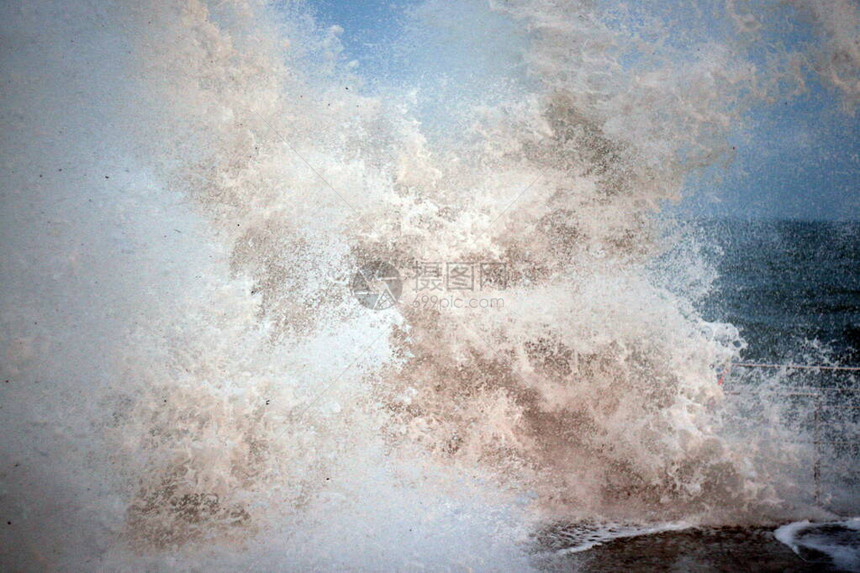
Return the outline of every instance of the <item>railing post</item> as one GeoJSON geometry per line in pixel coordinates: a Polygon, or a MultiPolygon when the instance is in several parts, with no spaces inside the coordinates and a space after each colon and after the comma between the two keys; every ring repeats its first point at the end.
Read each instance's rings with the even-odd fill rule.
{"type": "Polygon", "coordinates": [[[815,499],[815,503],[820,506],[821,504],[821,437],[820,433],[822,401],[822,395],[819,391],[815,396],[814,429],[814,454],[815,456],[813,468],[813,474],[815,490],[814,493],[815,499]]]}

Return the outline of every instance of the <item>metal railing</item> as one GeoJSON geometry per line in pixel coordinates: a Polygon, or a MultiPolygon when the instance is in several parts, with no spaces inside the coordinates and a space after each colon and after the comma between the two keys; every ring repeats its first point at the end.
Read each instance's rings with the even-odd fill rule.
{"type": "MultiPolygon", "coordinates": [[[[824,439],[822,435],[822,426],[826,424],[823,415],[825,409],[824,400],[825,394],[831,392],[846,392],[860,395],[860,387],[845,388],[841,387],[809,386],[788,388],[779,394],[785,396],[809,397],[815,399],[815,404],[813,412],[813,438],[814,458],[813,465],[814,497],[816,504],[821,505],[822,490],[821,481],[822,459],[822,445],[857,445],[860,441],[860,435],[857,440],[834,439],[824,439]]],[[[860,367],[851,366],[781,364],[748,362],[731,362],[723,371],[718,381],[719,385],[724,385],[731,371],[734,367],[753,369],[753,368],[828,372],[851,372],[860,373],[860,367]]],[[[853,405],[849,406],[839,405],[840,409],[851,410],[860,410],[860,405],[853,405]]],[[[741,391],[733,390],[724,392],[730,395],[742,395],[741,391]]]]}

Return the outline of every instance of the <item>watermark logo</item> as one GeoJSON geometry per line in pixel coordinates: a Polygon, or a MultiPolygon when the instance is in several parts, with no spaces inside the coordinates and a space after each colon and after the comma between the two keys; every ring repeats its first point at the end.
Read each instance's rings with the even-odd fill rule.
{"type": "Polygon", "coordinates": [[[497,297],[490,298],[486,297],[478,298],[470,298],[451,295],[445,296],[429,295],[425,294],[416,296],[412,302],[412,306],[417,308],[442,310],[450,308],[457,309],[488,309],[499,310],[504,308],[505,302],[503,298],[497,297]]]}
{"type": "Polygon", "coordinates": [[[360,304],[373,310],[385,310],[397,304],[403,294],[404,284],[411,285],[416,295],[410,305],[420,308],[434,307],[438,309],[451,308],[475,308],[498,309],[505,307],[502,298],[468,298],[467,293],[494,292],[506,290],[508,281],[507,264],[499,262],[415,262],[403,280],[399,271],[388,263],[378,261],[364,266],[354,275],[351,285],[352,292],[360,304]]]}
{"type": "Polygon", "coordinates": [[[451,291],[504,290],[507,285],[507,267],[505,263],[495,262],[419,262],[414,267],[414,287],[416,292],[451,291]]]}
{"type": "Polygon", "coordinates": [[[397,303],[402,293],[402,282],[399,272],[390,264],[380,261],[375,261],[360,268],[355,274],[351,282],[351,290],[358,301],[361,305],[373,310],[384,310],[392,307],[397,303]]]}

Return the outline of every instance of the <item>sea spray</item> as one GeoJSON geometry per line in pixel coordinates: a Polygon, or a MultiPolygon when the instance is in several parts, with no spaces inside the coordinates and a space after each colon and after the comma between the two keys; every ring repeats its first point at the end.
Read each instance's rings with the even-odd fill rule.
{"type": "MultiPolygon", "coordinates": [[[[809,450],[783,451],[776,466],[765,445],[793,430],[779,425],[764,433],[755,424],[742,436],[726,432],[720,412],[727,402],[717,374],[739,356],[744,342],[732,324],[705,321],[692,303],[712,281],[711,271],[690,248],[684,275],[656,277],[650,264],[667,249],[666,222],[655,217],[666,203],[680,198],[687,175],[731,159],[728,134],[741,129],[749,106],[802,89],[802,74],[817,70],[850,99],[843,34],[821,46],[820,59],[798,76],[798,53],[768,53],[772,66],[762,68],[754,40],[768,31],[759,3],[720,14],[721,3],[703,4],[721,26],[705,27],[690,12],[678,12],[688,32],[663,43],[656,37],[673,22],[592,3],[511,2],[469,3],[470,9],[503,19],[523,43],[522,66],[506,81],[486,81],[500,92],[457,98],[457,132],[442,135],[423,125],[420,114],[442,114],[439,99],[382,82],[365,91],[366,77],[343,57],[339,28],[319,29],[302,4],[191,1],[136,4],[119,18],[132,36],[141,111],[128,133],[139,156],[206,229],[199,239],[219,254],[200,284],[179,296],[171,312],[132,320],[108,361],[114,381],[98,398],[104,409],[98,423],[121,481],[114,493],[121,516],[102,559],[111,568],[121,563],[317,568],[473,567],[500,570],[524,567],[529,532],[545,522],[720,523],[775,519],[805,510],[780,480],[809,450]],[[503,279],[486,285],[489,295],[505,301],[493,307],[410,305],[420,288],[414,270],[428,264],[503,268],[503,279]],[[359,303],[353,294],[356,271],[381,262],[399,270],[404,290],[396,305],[376,312],[359,303]]],[[[414,12],[413,26],[442,26],[458,19],[458,8],[430,1],[414,12]]],[[[845,17],[857,17],[848,5],[838,4],[845,17]]],[[[822,10],[801,8],[811,19],[822,10]]]]}
{"type": "MultiPolygon", "coordinates": [[[[658,50],[646,48],[641,32],[625,29],[603,11],[583,4],[562,13],[534,3],[507,3],[491,7],[527,27],[531,41],[525,60],[540,86],[524,97],[491,105],[474,103],[472,125],[459,141],[428,141],[410,114],[408,103],[361,95],[359,75],[338,63],[340,31],[317,32],[300,16],[279,25],[267,17],[278,9],[241,3],[213,9],[196,3],[153,7],[164,42],[148,45],[145,62],[166,106],[168,129],[165,176],[181,185],[211,216],[230,246],[233,276],[250,281],[248,296],[257,300],[256,326],[269,354],[294,352],[310,339],[338,331],[358,333],[356,355],[377,344],[387,347],[368,371],[347,370],[345,380],[323,381],[292,403],[282,401],[282,420],[266,411],[246,430],[219,425],[219,432],[261,432],[260,476],[288,458],[272,453],[293,438],[296,456],[325,459],[347,426],[359,450],[381,438],[398,464],[420,455],[464,474],[486,472],[501,490],[536,492],[533,508],[545,516],[596,515],[659,519],[736,519],[776,503],[771,484],[758,482],[742,452],[717,434],[708,411],[723,400],[715,369],[738,357],[738,334],[727,326],[705,323],[679,296],[651,282],[644,266],[661,248],[653,215],[664,201],[677,199],[685,175],[727,154],[729,129],[740,121],[747,101],[773,94],[773,83],[792,79],[763,74],[728,37],[691,37],[658,50]],[[403,304],[370,320],[345,289],[353,269],[382,260],[405,273],[426,261],[478,265],[493,260],[506,268],[505,307],[500,309],[423,309],[403,304]],[[326,69],[308,65],[320,60],[334,62],[326,69]],[[336,410],[321,420],[329,401],[336,410]],[[309,424],[319,426],[303,440],[309,424]]],[[[300,492],[308,471],[289,463],[297,474],[283,486],[300,492]]],[[[185,460],[203,475],[225,473],[202,459],[185,460]]],[[[436,19],[449,18],[444,7],[430,4],[436,19]]],[[[267,481],[244,488],[264,491],[273,486],[267,481]]]]}

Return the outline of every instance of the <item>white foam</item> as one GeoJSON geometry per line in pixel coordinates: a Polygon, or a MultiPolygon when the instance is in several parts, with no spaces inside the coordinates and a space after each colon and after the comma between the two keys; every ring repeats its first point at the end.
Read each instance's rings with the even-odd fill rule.
{"type": "Polygon", "coordinates": [[[563,542],[570,545],[556,551],[560,555],[586,551],[614,540],[688,529],[693,526],[684,522],[674,522],[658,524],[639,525],[605,522],[607,523],[582,523],[560,528],[559,531],[553,533],[553,543],[563,542]]]}
{"type": "Polygon", "coordinates": [[[813,523],[807,520],[791,523],[778,528],[774,533],[775,537],[781,542],[789,546],[794,552],[803,557],[803,549],[809,549],[823,553],[831,558],[834,565],[840,569],[853,572],[860,571],[860,518],[852,518],[848,520],[813,523]]]}

